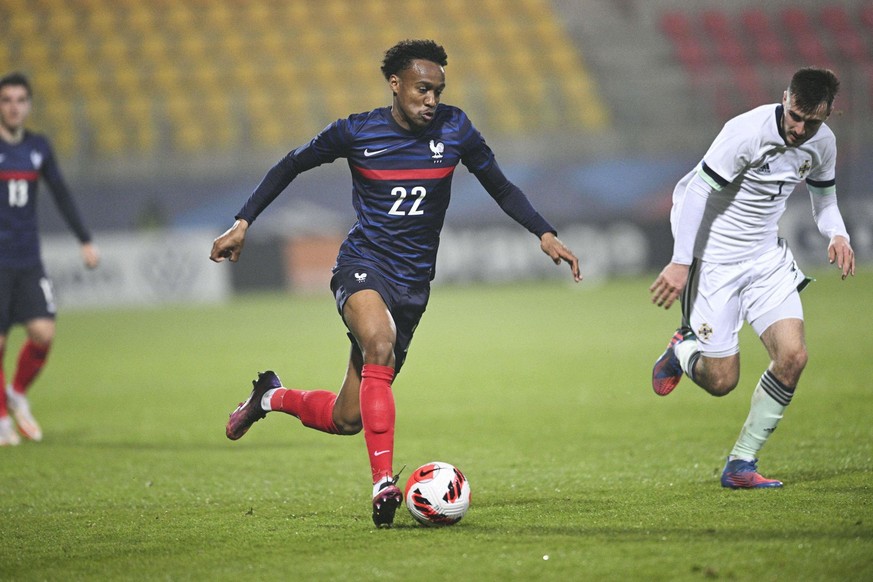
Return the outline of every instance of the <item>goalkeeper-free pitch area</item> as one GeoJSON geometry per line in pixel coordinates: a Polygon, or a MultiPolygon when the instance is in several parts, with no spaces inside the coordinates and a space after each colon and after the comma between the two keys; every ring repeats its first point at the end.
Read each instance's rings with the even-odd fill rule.
{"type": "MultiPolygon", "coordinates": [[[[844,282],[829,268],[804,293],[810,361],[786,416],[762,453],[760,471],[787,484],[782,490],[730,491],[719,486],[719,472],[746,416],[752,389],[768,363],[763,348],[747,327],[742,336],[742,385],[724,399],[709,397],[686,378],[669,397],[656,397],[650,387],[651,366],[679,322],[678,305],[666,313],[648,303],[648,277],[574,286],[563,281],[515,286],[436,287],[404,369],[394,384],[397,407],[395,470],[406,464],[402,482],[416,466],[437,459],[462,468],[472,484],[472,507],[460,525],[442,529],[423,529],[401,508],[392,530],[375,530],[371,520],[369,470],[362,437],[329,436],[303,428],[295,418],[276,413],[257,423],[241,441],[229,442],[223,434],[228,413],[247,395],[257,371],[274,368],[288,387],[337,389],[345,369],[348,344],[328,292],[314,297],[263,295],[236,298],[222,306],[61,312],[52,359],[32,390],[31,405],[46,434],[43,443],[0,449],[0,579],[404,580],[413,579],[869,580],[873,578],[873,286],[869,269],[844,282]]],[[[5,353],[9,376],[23,331],[16,327],[5,353]]]]}

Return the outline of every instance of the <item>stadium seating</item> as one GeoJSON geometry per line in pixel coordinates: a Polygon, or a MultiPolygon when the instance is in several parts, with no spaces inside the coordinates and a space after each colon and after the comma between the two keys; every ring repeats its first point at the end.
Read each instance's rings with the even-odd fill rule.
{"type": "Polygon", "coordinates": [[[844,6],[835,4],[823,7],[820,12],[820,21],[832,38],[839,59],[850,62],[862,63],[867,59],[868,49],[859,29],[855,27],[851,20],[852,18],[844,6]]]}
{"type": "Polygon", "coordinates": [[[741,37],[735,32],[733,23],[726,13],[720,10],[711,9],[703,12],[701,19],[704,31],[713,45],[716,58],[729,67],[745,67],[749,65],[741,37]]]}
{"type": "Polygon", "coordinates": [[[816,64],[820,66],[832,66],[830,55],[826,49],[821,28],[817,23],[813,26],[807,11],[799,8],[791,7],[781,11],[780,20],[784,25],[791,48],[791,52],[797,55],[804,64],[816,64]]]}
{"type": "Polygon", "coordinates": [[[0,5],[0,71],[21,70],[31,75],[35,91],[34,126],[51,134],[62,153],[102,157],[206,154],[256,149],[273,151],[296,145],[338,117],[390,102],[379,68],[383,50],[404,37],[432,37],[446,46],[451,61],[446,101],[464,107],[483,132],[516,135],[521,132],[590,131],[605,127],[609,119],[594,81],[547,0],[444,0],[436,12],[427,0],[405,0],[401,11],[385,0],[265,0],[257,2],[218,2],[195,0],[4,0],[0,5]]]}
{"type": "Polygon", "coordinates": [[[750,8],[741,12],[740,17],[741,29],[746,30],[753,52],[751,60],[771,65],[784,65],[787,61],[786,50],[771,20],[770,14],[759,8],[750,8]]]}
{"type": "Polygon", "coordinates": [[[693,27],[694,25],[685,13],[681,11],[668,11],[661,16],[661,28],[673,44],[676,57],[689,73],[694,74],[702,72],[706,67],[708,60],[706,52],[693,27]]]}
{"type": "Polygon", "coordinates": [[[701,101],[712,103],[714,112],[721,117],[735,114],[750,107],[778,98],[786,72],[803,65],[823,66],[837,70],[873,70],[873,1],[848,4],[834,0],[815,7],[789,5],[785,3],[737,8],[725,7],[700,9],[696,11],[669,9],[661,13],[660,28],[671,45],[675,59],[688,74],[690,90],[702,96],[701,101]]]}
{"type": "Polygon", "coordinates": [[[868,2],[862,6],[859,12],[859,19],[861,23],[865,26],[868,32],[873,31],[873,2],[868,2]]]}

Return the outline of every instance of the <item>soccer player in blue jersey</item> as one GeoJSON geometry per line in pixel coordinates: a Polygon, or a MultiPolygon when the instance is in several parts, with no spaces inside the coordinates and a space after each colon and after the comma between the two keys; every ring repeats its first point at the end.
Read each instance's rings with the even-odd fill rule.
{"type": "Polygon", "coordinates": [[[373,491],[373,519],[377,527],[390,527],[403,498],[393,473],[395,407],[391,384],[403,365],[414,331],[427,305],[441,231],[449,201],[452,176],[458,164],[463,163],[477,178],[503,211],[537,237],[542,250],[557,264],[568,262],[574,280],[581,280],[578,259],[556,236],[556,230],[533,208],[522,191],[504,176],[487,144],[461,109],[439,103],[445,86],[446,52],[431,40],[404,40],[387,51],[381,69],[393,94],[392,105],[335,121],[307,144],[289,153],[269,171],[238,213],[234,225],[214,241],[210,257],[213,261],[238,261],[248,227],[299,173],[340,158],[347,159],[353,182],[353,203],[357,219],[339,250],[330,285],[352,344],[346,375],[338,393],[321,390],[302,391],[285,388],[273,371],[260,374],[248,399],[231,414],[225,432],[233,441],[243,436],[252,424],[273,410],[296,416],[305,426],[331,434],[352,435],[363,431],[372,471],[373,491]]]}
{"type": "Polygon", "coordinates": [[[0,445],[14,445],[20,442],[9,416],[11,411],[20,433],[30,440],[42,440],[42,430],[32,415],[26,393],[45,363],[55,334],[55,308],[50,281],[47,277],[41,260],[37,220],[37,188],[40,177],[46,181],[61,213],[81,244],[81,251],[85,266],[95,268],[99,261],[98,249],[93,243],[61,174],[52,149],[46,137],[26,130],[24,125],[31,109],[32,92],[28,79],[18,72],[0,78],[0,445]],[[27,338],[19,353],[17,367],[10,384],[6,384],[2,363],[9,329],[19,323],[25,325],[27,338]]]}

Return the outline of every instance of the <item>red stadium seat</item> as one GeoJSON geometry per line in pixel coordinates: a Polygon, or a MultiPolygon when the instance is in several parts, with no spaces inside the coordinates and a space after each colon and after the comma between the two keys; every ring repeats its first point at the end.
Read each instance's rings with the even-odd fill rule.
{"type": "Polygon", "coordinates": [[[852,20],[847,10],[841,5],[833,4],[822,8],[818,16],[830,36],[832,44],[835,48],[839,57],[851,62],[864,62],[868,57],[868,47],[852,20]]]}
{"type": "Polygon", "coordinates": [[[848,31],[853,30],[848,13],[842,5],[835,4],[822,7],[819,13],[820,22],[829,30],[834,33],[842,33],[848,31]]]}
{"type": "Polygon", "coordinates": [[[703,28],[710,36],[717,40],[733,35],[730,20],[726,13],[715,9],[711,9],[703,12],[701,19],[702,20],[703,28]]]}
{"type": "Polygon", "coordinates": [[[708,60],[706,52],[701,44],[694,39],[689,39],[679,44],[674,45],[677,58],[688,71],[694,74],[699,73],[707,66],[708,60]]]}
{"type": "Polygon", "coordinates": [[[743,11],[740,16],[740,24],[752,48],[754,59],[766,64],[784,64],[787,60],[785,47],[781,38],[776,32],[772,24],[770,14],[759,8],[751,8],[743,11]]]}
{"type": "Polygon", "coordinates": [[[801,8],[791,7],[781,10],[782,21],[785,23],[787,29],[790,34],[801,34],[807,32],[810,28],[809,19],[806,11],[801,8]]]}
{"type": "Polygon", "coordinates": [[[677,11],[669,11],[664,14],[661,19],[661,28],[671,40],[684,39],[692,35],[691,25],[689,20],[683,12],[677,11]]]}
{"type": "Polygon", "coordinates": [[[869,49],[859,33],[853,32],[835,37],[834,42],[840,57],[848,61],[856,63],[861,63],[868,62],[869,58],[869,49]]]}
{"type": "Polygon", "coordinates": [[[764,38],[756,39],[753,43],[756,53],[757,58],[764,63],[769,64],[783,64],[787,62],[786,52],[782,42],[775,38],[764,38]]]}
{"type": "Polygon", "coordinates": [[[703,29],[706,33],[708,39],[713,46],[715,56],[721,64],[731,67],[747,66],[748,62],[743,44],[732,26],[731,20],[725,12],[714,9],[703,11],[701,18],[703,29]]]}
{"type": "Polygon", "coordinates": [[[858,18],[859,22],[863,24],[867,29],[873,30],[873,2],[868,2],[859,9],[858,18]]]}
{"type": "Polygon", "coordinates": [[[823,42],[819,28],[811,24],[809,15],[804,9],[792,7],[782,10],[781,19],[785,24],[787,33],[793,46],[793,53],[802,59],[807,65],[830,66],[830,58],[823,42]]]}
{"type": "Polygon", "coordinates": [[[754,107],[766,103],[773,99],[765,90],[760,76],[754,67],[746,67],[735,71],[734,77],[735,81],[735,85],[744,99],[747,108],[754,107]]]}
{"type": "Polygon", "coordinates": [[[668,11],[661,17],[661,28],[672,43],[676,58],[686,70],[694,74],[701,72],[707,63],[707,55],[705,50],[693,30],[691,22],[683,12],[677,11],[668,11]]]}
{"type": "Polygon", "coordinates": [[[747,34],[755,38],[766,36],[773,35],[774,33],[770,20],[770,15],[766,12],[758,8],[750,8],[741,12],[740,17],[740,24],[747,34]]]}

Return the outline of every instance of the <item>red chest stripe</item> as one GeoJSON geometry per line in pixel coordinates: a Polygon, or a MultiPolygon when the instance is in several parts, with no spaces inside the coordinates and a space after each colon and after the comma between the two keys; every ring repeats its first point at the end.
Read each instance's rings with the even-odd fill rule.
{"type": "Polygon", "coordinates": [[[10,170],[6,171],[0,170],[0,180],[21,180],[34,181],[39,179],[39,173],[35,170],[22,170],[18,171],[14,170],[10,170]]]}
{"type": "Polygon", "coordinates": [[[405,180],[422,180],[439,179],[444,178],[452,174],[455,166],[451,166],[429,169],[378,170],[368,169],[355,166],[354,169],[367,179],[388,181],[405,180]]]}

